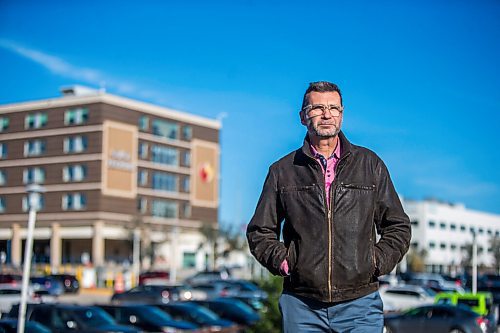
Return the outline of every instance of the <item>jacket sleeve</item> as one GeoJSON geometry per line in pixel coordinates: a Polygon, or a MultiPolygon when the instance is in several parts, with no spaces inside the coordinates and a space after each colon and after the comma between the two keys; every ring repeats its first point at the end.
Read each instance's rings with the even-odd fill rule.
{"type": "Polygon", "coordinates": [[[284,217],[283,210],[279,201],[277,178],[271,165],[267,176],[254,214],[247,228],[246,234],[250,250],[253,256],[274,275],[280,275],[279,269],[287,254],[287,250],[283,243],[280,241],[281,223],[284,217]]]}
{"type": "Polygon", "coordinates": [[[377,230],[381,237],[375,246],[375,255],[377,275],[382,275],[390,273],[401,260],[408,250],[411,237],[411,228],[409,219],[404,211],[400,200],[397,194],[387,169],[383,162],[380,159],[376,168],[376,172],[378,179],[375,219],[377,230]]]}

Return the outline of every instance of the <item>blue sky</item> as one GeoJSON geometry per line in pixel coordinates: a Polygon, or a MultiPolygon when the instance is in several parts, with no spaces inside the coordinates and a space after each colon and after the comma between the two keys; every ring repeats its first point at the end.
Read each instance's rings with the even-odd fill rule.
{"type": "Polygon", "coordinates": [[[352,142],[373,149],[386,161],[397,189],[402,196],[415,199],[433,197],[452,202],[461,202],[470,208],[500,214],[500,115],[500,1],[416,1],[412,2],[364,1],[145,1],[141,2],[121,1],[45,1],[1,0],[0,5],[0,104],[58,96],[59,87],[76,83],[96,87],[104,83],[108,92],[154,103],[213,118],[223,117],[222,154],[221,221],[240,224],[250,220],[269,165],[275,160],[300,146],[305,132],[297,117],[303,93],[310,81],[327,80],[338,83],[343,91],[345,108],[343,129],[352,142]]]}

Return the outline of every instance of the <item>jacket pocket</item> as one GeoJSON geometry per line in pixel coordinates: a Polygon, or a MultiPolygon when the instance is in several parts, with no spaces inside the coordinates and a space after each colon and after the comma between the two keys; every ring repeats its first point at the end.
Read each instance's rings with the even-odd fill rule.
{"type": "Polygon", "coordinates": [[[287,259],[289,267],[289,272],[290,274],[295,270],[297,262],[297,252],[296,245],[294,240],[292,240],[289,245],[287,255],[287,259]]]}
{"type": "Polygon", "coordinates": [[[369,185],[363,184],[351,183],[349,184],[341,183],[340,186],[347,189],[353,189],[369,191],[374,191],[375,189],[375,185],[371,184],[369,185]]]}

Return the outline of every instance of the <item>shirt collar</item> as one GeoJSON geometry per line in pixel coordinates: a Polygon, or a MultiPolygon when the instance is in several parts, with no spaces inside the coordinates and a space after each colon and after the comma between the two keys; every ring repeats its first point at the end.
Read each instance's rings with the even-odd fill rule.
{"type": "MultiPolygon", "coordinates": [[[[331,156],[328,157],[328,159],[333,159],[331,158],[339,159],[340,155],[340,138],[337,142],[337,144],[331,156]]],[[[319,158],[320,156],[324,158],[324,156],[319,153],[312,144],[309,144],[311,153],[314,158],[319,158]]]]}

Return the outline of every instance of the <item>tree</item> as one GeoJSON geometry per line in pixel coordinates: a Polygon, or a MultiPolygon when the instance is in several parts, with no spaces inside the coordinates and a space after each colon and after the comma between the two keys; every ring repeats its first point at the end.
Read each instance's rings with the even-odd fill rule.
{"type": "Polygon", "coordinates": [[[491,248],[494,261],[494,265],[496,273],[500,275],[500,237],[499,237],[495,235],[490,240],[490,248],[491,248]]]}
{"type": "MultiPolygon", "coordinates": [[[[215,269],[218,256],[217,249],[217,242],[219,235],[219,229],[211,223],[203,223],[203,224],[200,228],[200,232],[204,237],[208,244],[211,246],[213,255],[212,260],[212,268],[215,269]]],[[[200,247],[204,245],[200,244],[200,247]]]]}
{"type": "Polygon", "coordinates": [[[471,243],[466,243],[463,247],[463,254],[461,264],[465,271],[467,271],[471,272],[472,270],[472,266],[473,248],[473,244],[471,243]]]}
{"type": "Polygon", "coordinates": [[[407,259],[408,265],[409,267],[411,272],[424,272],[425,270],[425,260],[427,256],[427,250],[423,249],[419,251],[412,249],[408,252],[407,259]]]}
{"type": "Polygon", "coordinates": [[[259,287],[269,294],[264,308],[260,311],[261,319],[254,327],[250,328],[247,332],[252,333],[259,333],[263,332],[270,333],[280,333],[282,330],[281,314],[279,310],[278,302],[282,291],[283,278],[275,276],[271,276],[270,278],[258,282],[259,287]]]}

